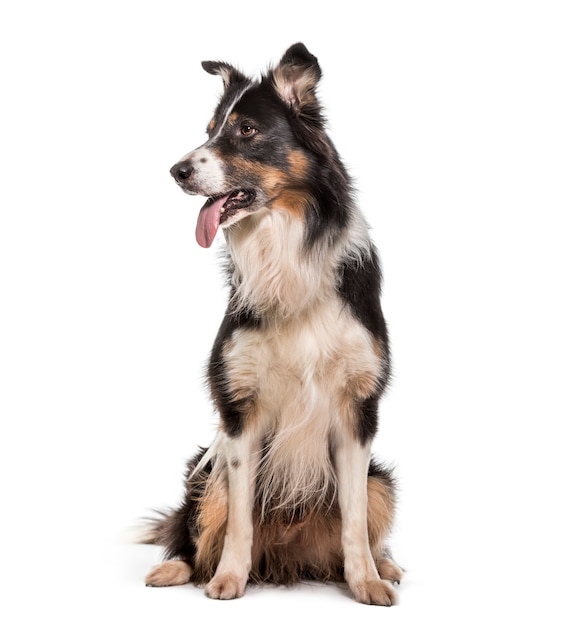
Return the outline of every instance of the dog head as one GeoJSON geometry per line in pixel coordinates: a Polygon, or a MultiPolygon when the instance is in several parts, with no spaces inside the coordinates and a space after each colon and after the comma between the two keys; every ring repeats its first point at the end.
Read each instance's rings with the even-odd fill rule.
{"type": "Polygon", "coordinates": [[[197,242],[204,247],[210,247],[219,227],[226,228],[262,209],[269,210],[279,207],[302,218],[311,195],[310,189],[321,153],[331,149],[323,128],[323,123],[315,89],[322,74],[317,59],[301,44],[296,44],[287,50],[278,65],[259,80],[250,79],[228,63],[211,61],[203,62],[203,67],[208,73],[221,76],[224,86],[224,92],[207,129],[208,138],[205,143],[185,156],[171,168],[171,173],[178,185],[188,194],[206,196],[207,200],[199,215],[196,232],[197,242]]]}

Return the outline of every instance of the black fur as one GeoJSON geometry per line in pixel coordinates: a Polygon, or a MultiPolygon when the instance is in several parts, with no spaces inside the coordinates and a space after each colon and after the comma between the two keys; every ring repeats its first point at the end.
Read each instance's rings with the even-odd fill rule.
{"type": "Polygon", "coordinates": [[[230,338],[235,330],[248,327],[255,328],[260,324],[260,319],[247,310],[241,310],[235,311],[233,306],[229,305],[220,327],[212,349],[208,367],[208,379],[212,397],[221,419],[224,430],[231,436],[238,436],[242,431],[244,418],[253,402],[252,398],[246,398],[239,401],[233,400],[229,391],[229,383],[222,352],[226,341],[230,338]]]}
{"type": "Polygon", "coordinates": [[[163,546],[165,558],[177,558],[192,564],[196,554],[196,540],[198,536],[197,516],[199,511],[200,499],[204,493],[207,479],[211,469],[210,462],[204,468],[193,476],[193,472],[207,450],[202,447],[197,454],[188,462],[185,477],[185,492],[180,506],[165,514],[161,515],[160,519],[154,522],[155,542],[163,546]]]}

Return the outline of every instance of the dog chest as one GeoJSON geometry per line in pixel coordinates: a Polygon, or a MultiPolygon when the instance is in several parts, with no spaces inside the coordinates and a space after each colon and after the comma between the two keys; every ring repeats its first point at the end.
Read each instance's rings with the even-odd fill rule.
{"type": "Polygon", "coordinates": [[[335,301],[318,306],[302,317],[280,324],[268,324],[258,328],[236,329],[227,342],[223,354],[229,389],[235,399],[250,398],[255,400],[258,412],[271,419],[285,419],[290,423],[307,418],[309,414],[323,412],[333,416],[338,406],[367,397],[373,393],[383,369],[383,356],[370,334],[336,298],[335,301]]]}

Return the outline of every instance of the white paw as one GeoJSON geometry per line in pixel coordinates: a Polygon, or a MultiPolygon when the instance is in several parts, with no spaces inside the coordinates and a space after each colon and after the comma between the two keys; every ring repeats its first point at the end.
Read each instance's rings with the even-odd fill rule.
{"type": "Polygon", "coordinates": [[[354,584],[350,584],[350,588],[355,598],[358,602],[371,605],[386,606],[391,606],[397,603],[397,596],[391,584],[385,580],[364,580],[354,584]]]}
{"type": "Polygon", "coordinates": [[[211,598],[225,600],[238,598],[244,595],[246,584],[246,578],[230,573],[217,573],[206,586],[205,591],[206,595],[211,598]]]}

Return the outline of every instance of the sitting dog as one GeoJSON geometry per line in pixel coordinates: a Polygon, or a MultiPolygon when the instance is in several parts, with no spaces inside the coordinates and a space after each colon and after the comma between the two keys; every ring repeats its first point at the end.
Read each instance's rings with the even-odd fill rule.
{"type": "Polygon", "coordinates": [[[300,42],[288,49],[276,67],[255,81],[225,62],[203,62],[205,71],[221,77],[225,88],[208,128],[208,140],[174,165],[170,172],[184,193],[208,197],[198,216],[196,239],[201,246],[210,247],[220,228],[226,241],[229,302],[208,363],[208,384],[221,423],[215,441],[189,462],[182,505],[151,523],[146,541],[164,545],[167,559],[150,572],[145,582],[151,586],[202,583],[210,598],[230,599],[242,596],[248,581],[292,584],[301,580],[346,581],[356,600],[366,604],[389,605],[396,603],[395,586],[403,573],[391,559],[385,545],[394,514],[395,489],[390,471],[371,459],[371,443],[377,428],[378,404],[390,377],[390,357],[386,327],[380,304],[381,268],[363,216],[355,205],[351,181],[327,133],[316,90],[322,72],[316,59],[300,42]]]}

